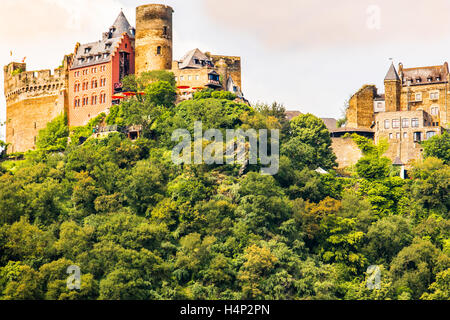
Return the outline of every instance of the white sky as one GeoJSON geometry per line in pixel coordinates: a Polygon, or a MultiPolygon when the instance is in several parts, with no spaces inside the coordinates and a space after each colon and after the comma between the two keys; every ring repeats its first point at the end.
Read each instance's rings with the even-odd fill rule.
{"type": "MultiPolygon", "coordinates": [[[[251,102],[283,102],[287,109],[309,112],[321,117],[340,117],[344,101],[365,83],[374,83],[382,91],[382,83],[390,63],[388,58],[393,58],[396,65],[401,62],[407,67],[443,64],[450,53],[450,1],[446,0],[338,0],[158,0],[174,7],[174,58],[179,59],[189,50],[197,47],[201,50],[218,54],[242,56],[243,92],[251,102]],[[376,18],[377,10],[381,19],[377,22],[376,18]],[[369,28],[368,21],[376,28],[369,28]]],[[[76,42],[84,43],[98,40],[114,21],[122,7],[131,24],[135,25],[135,7],[152,1],[120,0],[0,0],[0,65],[4,66],[13,60],[20,61],[26,56],[27,70],[55,68],[59,65],[64,55],[73,51],[76,42]]],[[[0,121],[5,121],[5,99],[1,93],[0,104],[0,121]]],[[[3,94],[3,72],[0,72],[0,90],[3,94]]]]}

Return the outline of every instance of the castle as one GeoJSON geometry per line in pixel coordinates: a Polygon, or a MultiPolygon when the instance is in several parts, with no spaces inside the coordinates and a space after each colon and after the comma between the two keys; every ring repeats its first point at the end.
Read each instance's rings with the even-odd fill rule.
{"type": "Polygon", "coordinates": [[[436,135],[442,134],[450,121],[450,116],[448,109],[450,94],[449,88],[450,74],[448,64],[446,61],[443,65],[426,67],[404,68],[402,63],[399,64],[398,71],[392,63],[384,79],[385,94],[379,94],[375,85],[365,85],[351,97],[347,111],[347,123],[345,128],[336,129],[332,131],[333,143],[341,167],[354,164],[361,155],[350,143],[344,143],[342,138],[345,133],[356,133],[374,139],[376,144],[382,139],[386,139],[390,145],[385,155],[391,159],[395,165],[408,165],[414,160],[421,159],[423,150],[420,143],[436,135]]]}
{"type": "Polygon", "coordinates": [[[82,126],[102,112],[108,113],[111,106],[120,102],[116,94],[122,91],[121,80],[126,76],[156,70],[166,70],[174,73],[177,84],[179,100],[190,99],[195,91],[207,88],[231,91],[239,98],[244,99],[241,88],[241,57],[215,55],[195,49],[190,51],[179,61],[173,61],[173,9],[169,6],[157,4],[149,4],[136,7],[136,28],[132,28],[122,11],[111,27],[102,35],[101,39],[95,42],[84,44],[77,43],[73,54],[64,56],[64,64],[55,70],[27,71],[26,64],[13,62],[4,67],[4,74],[6,105],[6,141],[9,145],[7,152],[12,153],[35,149],[37,136],[40,130],[46,127],[47,123],[60,114],[65,113],[70,127],[82,126]]]}

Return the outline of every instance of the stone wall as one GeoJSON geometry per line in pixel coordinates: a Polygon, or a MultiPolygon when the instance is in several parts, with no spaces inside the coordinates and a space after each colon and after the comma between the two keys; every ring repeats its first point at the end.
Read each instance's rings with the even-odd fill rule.
{"type": "Polygon", "coordinates": [[[68,81],[68,77],[67,70],[70,57],[66,55],[63,68],[59,68],[54,70],[26,71],[26,64],[12,63],[4,67],[5,94],[6,100],[6,142],[11,144],[8,149],[8,153],[17,152],[24,152],[35,148],[35,143],[39,130],[45,128],[48,122],[52,120],[57,116],[67,111],[68,105],[67,89],[68,81]],[[12,76],[13,71],[20,68],[25,71],[12,76]]]}
{"type": "Polygon", "coordinates": [[[352,138],[332,137],[332,149],[335,154],[337,158],[338,168],[343,169],[355,165],[362,156],[362,152],[361,151],[353,140],[352,138]]]}
{"type": "Polygon", "coordinates": [[[376,96],[377,90],[374,85],[364,85],[361,89],[352,96],[349,102],[349,107],[347,111],[347,128],[370,128],[374,119],[374,97],[376,96]]]}
{"type": "Polygon", "coordinates": [[[173,33],[172,16],[174,11],[170,6],[155,4],[150,4],[137,7],[136,12],[136,73],[139,74],[143,72],[155,70],[170,70],[172,66],[173,54],[173,33]]]}

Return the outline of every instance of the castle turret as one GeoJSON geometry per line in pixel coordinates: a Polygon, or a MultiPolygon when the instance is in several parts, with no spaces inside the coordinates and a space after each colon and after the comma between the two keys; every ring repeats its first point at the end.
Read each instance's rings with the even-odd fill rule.
{"type": "Polygon", "coordinates": [[[385,88],[385,96],[386,112],[400,111],[401,84],[401,81],[395,68],[392,63],[384,80],[385,88]]]}
{"type": "Polygon", "coordinates": [[[136,73],[139,74],[143,72],[154,70],[170,70],[172,66],[173,49],[172,34],[173,36],[172,21],[172,17],[174,10],[169,6],[158,4],[150,4],[137,7],[136,10],[136,73]]]}

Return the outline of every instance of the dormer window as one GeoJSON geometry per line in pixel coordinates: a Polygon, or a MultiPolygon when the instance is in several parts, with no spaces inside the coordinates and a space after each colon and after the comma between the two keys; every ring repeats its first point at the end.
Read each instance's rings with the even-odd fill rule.
{"type": "Polygon", "coordinates": [[[432,82],[432,78],[433,79],[431,76],[427,78],[428,83],[429,82],[432,82]]]}
{"type": "Polygon", "coordinates": [[[85,49],[84,53],[87,54],[92,50],[90,49],[92,48],[89,47],[85,48],[85,49]]]}
{"type": "Polygon", "coordinates": [[[103,56],[104,59],[107,59],[109,57],[109,53],[104,53],[103,56]]]}
{"type": "Polygon", "coordinates": [[[437,78],[436,76],[436,81],[441,81],[441,77],[439,75],[437,78]]]}
{"type": "Polygon", "coordinates": [[[421,78],[419,77],[420,78],[416,78],[416,83],[421,83],[421,78]]]}
{"type": "Polygon", "coordinates": [[[105,49],[110,49],[111,47],[111,43],[106,43],[105,45],[105,49]]]}
{"type": "Polygon", "coordinates": [[[200,60],[198,59],[194,59],[195,64],[200,64],[200,60]]]}

